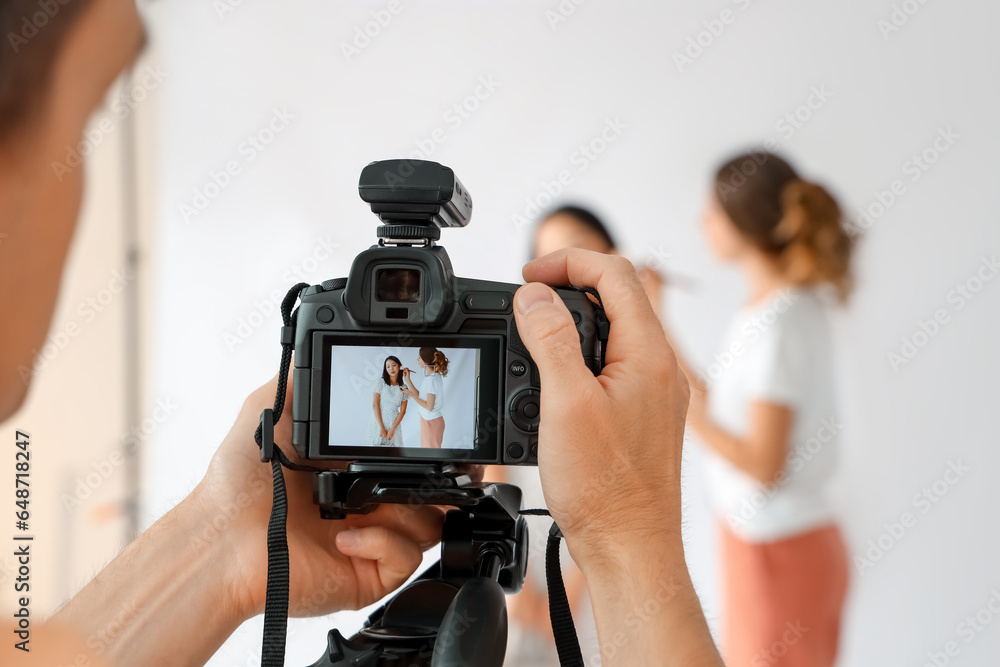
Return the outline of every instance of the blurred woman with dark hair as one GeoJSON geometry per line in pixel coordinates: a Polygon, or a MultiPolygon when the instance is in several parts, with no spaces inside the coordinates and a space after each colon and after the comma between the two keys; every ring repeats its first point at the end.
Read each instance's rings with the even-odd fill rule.
{"type": "Polygon", "coordinates": [[[833,347],[824,289],[845,301],[850,291],[851,242],[842,224],[841,208],[825,188],[802,178],[785,160],[771,153],[753,152],[726,161],[716,173],[702,225],[715,255],[740,267],[750,288],[747,301],[734,317],[704,384],[690,373],[691,393],[688,423],[707,448],[709,493],[720,525],[723,569],[724,605],[723,654],[728,665],[750,665],[761,661],[773,646],[781,644],[780,666],[827,667],[835,662],[841,613],[848,582],[846,550],[823,488],[833,471],[839,430],[831,358],[833,347]]]}
{"type": "MultiPolygon", "coordinates": [[[[547,213],[535,226],[531,246],[531,260],[563,248],[574,248],[615,255],[619,254],[618,248],[608,227],[594,212],[587,208],[577,205],[564,205],[547,213]]],[[[660,316],[661,301],[665,283],[663,276],[654,269],[644,266],[636,266],[639,277],[656,314],[660,316]]]]}

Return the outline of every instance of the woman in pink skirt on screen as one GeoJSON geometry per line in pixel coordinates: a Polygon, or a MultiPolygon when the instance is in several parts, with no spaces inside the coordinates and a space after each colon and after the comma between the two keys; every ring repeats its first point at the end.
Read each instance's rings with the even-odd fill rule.
{"type": "Polygon", "coordinates": [[[447,376],[449,362],[444,353],[434,347],[426,346],[420,348],[418,355],[418,364],[425,376],[419,391],[415,386],[411,377],[412,371],[407,368],[403,370],[404,385],[403,392],[415,401],[419,407],[421,428],[421,448],[441,448],[445,426],[443,414],[444,404],[443,378],[447,376]]]}

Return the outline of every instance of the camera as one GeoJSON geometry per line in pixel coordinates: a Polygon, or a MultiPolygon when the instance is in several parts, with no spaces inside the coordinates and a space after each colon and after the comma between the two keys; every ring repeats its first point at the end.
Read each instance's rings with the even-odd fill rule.
{"type": "MultiPolygon", "coordinates": [[[[381,221],[377,231],[378,243],[356,256],[348,277],[314,285],[303,290],[295,327],[293,385],[293,445],[302,458],[384,464],[465,462],[481,464],[536,465],[541,385],[537,369],[518,334],[512,310],[513,295],[519,285],[456,277],[445,248],[438,244],[442,229],[465,227],[471,218],[473,200],[452,169],[435,162],[415,160],[384,160],[366,165],[359,179],[359,194],[381,221]]],[[[557,292],[575,318],[584,362],[595,375],[601,372],[608,322],[586,292],[561,287],[557,292]]],[[[546,391],[572,391],[572,387],[552,387],[546,391]]]]}

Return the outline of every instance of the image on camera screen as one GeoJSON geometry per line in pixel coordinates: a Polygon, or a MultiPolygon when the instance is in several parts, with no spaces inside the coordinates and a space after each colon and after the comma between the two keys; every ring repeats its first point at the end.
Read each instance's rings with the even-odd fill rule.
{"type": "Polygon", "coordinates": [[[354,447],[463,450],[474,450],[477,421],[477,392],[482,350],[475,348],[440,347],[425,344],[411,347],[387,346],[331,345],[330,352],[328,445],[332,447],[354,447]]]}

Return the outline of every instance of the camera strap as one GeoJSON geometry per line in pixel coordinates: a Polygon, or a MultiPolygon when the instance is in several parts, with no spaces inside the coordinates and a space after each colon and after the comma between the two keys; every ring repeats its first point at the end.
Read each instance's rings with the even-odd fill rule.
{"type": "MultiPolygon", "coordinates": [[[[282,327],[280,339],[282,350],[274,407],[263,411],[254,438],[260,450],[261,461],[271,463],[273,487],[273,499],[267,534],[268,566],[261,659],[261,667],[283,667],[286,647],[290,571],[287,537],[287,496],[282,467],[295,471],[320,472],[322,468],[292,462],[274,442],[274,426],[280,419],[284,409],[289,371],[293,352],[298,310],[293,307],[309,283],[298,283],[288,291],[281,304],[282,327]]],[[[561,667],[583,667],[583,660],[561,571],[560,558],[560,540],[564,537],[554,521],[546,544],[546,579],[551,622],[561,667]]],[[[604,344],[607,340],[607,324],[599,294],[592,287],[579,290],[594,296],[600,316],[601,365],[604,365],[604,344]]],[[[548,510],[523,510],[522,515],[549,515],[548,510]]],[[[329,282],[329,289],[335,289],[345,278],[329,282]]]]}
{"type": "MultiPolygon", "coordinates": [[[[583,667],[584,663],[578,637],[576,632],[561,570],[560,557],[560,540],[564,538],[557,524],[553,521],[547,540],[545,556],[545,570],[550,619],[560,665],[562,667],[583,667]]],[[[531,516],[551,516],[547,509],[521,510],[520,515],[531,516]]]]}
{"type": "Polygon", "coordinates": [[[273,499],[267,534],[268,568],[261,660],[261,667],[283,667],[286,643],[289,587],[289,558],[286,529],[287,511],[287,498],[282,466],[298,471],[317,472],[323,469],[293,463],[274,442],[273,427],[280,419],[284,408],[290,364],[294,347],[294,336],[298,311],[293,308],[302,291],[310,286],[306,283],[299,283],[290,289],[281,303],[283,326],[281,332],[282,353],[276,394],[273,409],[264,410],[254,438],[260,450],[261,461],[271,463],[273,486],[273,499]]]}

